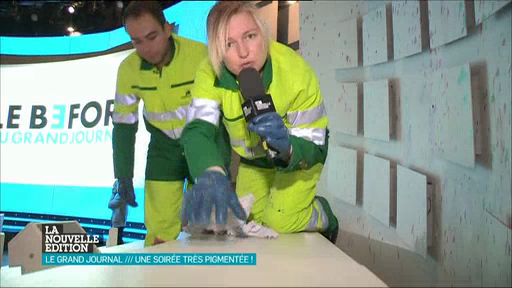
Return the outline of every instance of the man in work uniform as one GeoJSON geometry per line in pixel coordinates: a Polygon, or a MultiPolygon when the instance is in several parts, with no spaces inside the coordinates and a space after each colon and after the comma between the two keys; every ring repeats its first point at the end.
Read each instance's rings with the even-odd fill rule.
{"type": "MultiPolygon", "coordinates": [[[[113,226],[123,228],[126,223],[126,205],[137,207],[133,185],[135,135],[138,129],[140,100],[144,101],[143,118],[146,128],[151,136],[147,154],[145,174],[145,224],[147,231],[145,247],[171,240],[176,239],[181,230],[181,210],[184,184],[184,180],[189,177],[188,169],[180,139],[185,122],[186,108],[191,100],[190,92],[198,65],[207,55],[207,49],[204,44],[180,37],[172,33],[170,24],[166,21],[161,7],[158,2],[148,1],[133,1],[125,9],[123,15],[123,24],[136,50],[123,60],[118,70],[113,117],[113,153],[115,181],[112,197],[109,202],[109,208],[113,210],[113,226]]],[[[218,137],[226,136],[225,131],[218,133],[218,137]]],[[[228,148],[221,143],[222,149],[228,148]]]]}

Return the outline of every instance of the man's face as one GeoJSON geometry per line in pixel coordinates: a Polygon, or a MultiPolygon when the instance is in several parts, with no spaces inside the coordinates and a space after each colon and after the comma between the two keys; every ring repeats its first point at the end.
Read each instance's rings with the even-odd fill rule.
{"type": "Polygon", "coordinates": [[[155,65],[163,64],[164,61],[169,49],[169,38],[171,34],[170,24],[166,23],[163,28],[150,14],[143,14],[138,17],[131,17],[126,20],[125,29],[130,36],[133,44],[138,54],[147,61],[155,65]]]}
{"type": "Polygon", "coordinates": [[[267,52],[265,49],[265,43],[263,34],[259,27],[251,15],[247,13],[240,13],[235,15],[229,20],[227,29],[226,50],[223,60],[228,70],[237,76],[243,68],[251,67],[259,71],[261,70],[266,60],[267,52]]]}

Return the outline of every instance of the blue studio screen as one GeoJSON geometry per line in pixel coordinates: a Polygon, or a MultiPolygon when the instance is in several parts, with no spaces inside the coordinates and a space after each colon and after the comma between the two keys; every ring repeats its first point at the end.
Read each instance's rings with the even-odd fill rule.
{"type": "MultiPolygon", "coordinates": [[[[0,65],[0,118],[1,204],[0,208],[2,212],[32,213],[101,219],[109,220],[112,212],[107,207],[114,181],[112,151],[112,127],[111,112],[113,108],[117,71],[120,63],[133,49],[105,55],[74,60],[32,64],[0,65]]],[[[0,54],[26,56],[88,54],[107,50],[131,41],[122,27],[113,31],[79,36],[45,37],[0,37],[0,54]]],[[[182,1],[164,11],[167,21],[179,26],[178,35],[201,42],[206,43],[206,19],[208,12],[215,2],[190,2],[182,1]]],[[[139,207],[129,209],[127,221],[140,223],[144,222],[144,172],[149,136],[141,120],[136,140],[135,157],[134,184],[139,207]]]]}

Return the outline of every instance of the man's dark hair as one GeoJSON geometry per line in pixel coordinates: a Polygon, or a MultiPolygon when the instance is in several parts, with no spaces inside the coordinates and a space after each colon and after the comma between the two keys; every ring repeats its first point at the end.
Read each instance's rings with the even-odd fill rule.
{"type": "Polygon", "coordinates": [[[145,14],[148,14],[154,18],[163,27],[166,22],[165,17],[163,13],[162,7],[158,1],[131,1],[128,5],[124,10],[122,19],[123,23],[123,27],[126,23],[127,19],[132,17],[137,18],[145,14]]]}

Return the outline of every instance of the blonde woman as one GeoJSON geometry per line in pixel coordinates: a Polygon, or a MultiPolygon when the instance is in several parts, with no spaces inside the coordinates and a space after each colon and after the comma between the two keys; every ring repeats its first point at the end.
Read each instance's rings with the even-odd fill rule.
{"type": "Polygon", "coordinates": [[[226,223],[227,208],[231,208],[236,216],[243,220],[252,220],[271,228],[280,233],[291,233],[305,231],[319,231],[334,244],[338,231],[338,222],[325,198],[316,196],[316,186],[327,155],[328,143],[327,118],[318,81],[311,67],[292,49],[270,39],[264,23],[258,15],[256,7],[249,2],[221,1],[216,4],[209,13],[207,22],[209,58],[200,65],[192,91],[193,98],[187,113],[187,122],[181,138],[192,177],[196,179],[194,187],[185,194],[184,223],[195,224],[208,224],[213,206],[215,206],[217,223],[226,223]],[[253,68],[260,72],[266,93],[271,95],[276,111],[258,115],[247,123],[242,111],[243,98],[236,79],[244,68],[253,68]],[[237,178],[236,195],[231,189],[221,157],[216,153],[215,144],[212,140],[221,122],[226,125],[233,150],[241,156],[241,162],[237,178]],[[249,215],[245,215],[236,196],[242,197],[250,193],[254,194],[255,200],[249,215]],[[277,158],[273,161],[266,157],[263,141],[277,151],[277,158]]]}

